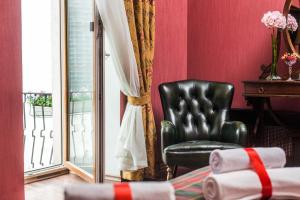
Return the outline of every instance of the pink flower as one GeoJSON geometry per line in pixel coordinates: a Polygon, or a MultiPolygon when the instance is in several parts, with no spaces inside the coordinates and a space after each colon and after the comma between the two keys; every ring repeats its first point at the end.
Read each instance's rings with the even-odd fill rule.
{"type": "Polygon", "coordinates": [[[262,17],[261,22],[265,24],[266,27],[270,28],[274,28],[285,29],[286,27],[286,18],[281,12],[277,11],[268,11],[268,12],[264,14],[263,19],[262,17]]]}
{"type": "Polygon", "coordinates": [[[287,24],[286,28],[291,31],[296,31],[298,27],[298,24],[296,20],[292,15],[288,14],[287,23],[287,24]]]}

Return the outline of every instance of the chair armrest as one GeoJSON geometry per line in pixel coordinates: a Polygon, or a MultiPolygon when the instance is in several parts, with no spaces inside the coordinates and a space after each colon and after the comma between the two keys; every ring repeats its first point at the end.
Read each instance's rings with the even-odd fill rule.
{"type": "Polygon", "coordinates": [[[175,144],[175,140],[176,132],[175,125],[171,122],[166,120],[161,122],[161,150],[163,154],[164,149],[169,146],[173,144],[175,144]]]}
{"type": "Polygon", "coordinates": [[[246,146],[247,140],[247,129],[244,123],[237,121],[233,121],[229,122],[225,122],[221,130],[222,142],[225,142],[238,144],[242,146],[246,146]]]}

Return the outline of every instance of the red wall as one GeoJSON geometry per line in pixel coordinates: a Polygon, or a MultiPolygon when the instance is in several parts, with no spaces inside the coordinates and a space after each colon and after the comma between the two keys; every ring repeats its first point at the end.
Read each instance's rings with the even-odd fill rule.
{"type": "Polygon", "coordinates": [[[156,0],[156,31],[155,54],[153,70],[152,100],[154,113],[157,125],[158,135],[160,126],[159,124],[163,117],[159,95],[158,89],[158,85],[164,82],[180,80],[187,78],[187,0],[156,0]]]}
{"type": "Polygon", "coordinates": [[[22,89],[21,47],[21,19],[20,0],[0,0],[0,70],[1,68],[0,77],[0,159],[0,200],[20,200],[24,199],[23,160],[23,139],[22,116],[22,97],[21,95],[22,89]]]}
{"type": "Polygon", "coordinates": [[[189,0],[188,5],[188,65],[187,74],[188,78],[192,78],[208,80],[225,81],[233,83],[236,89],[235,95],[233,103],[233,107],[239,108],[246,107],[242,93],[243,89],[242,80],[253,80],[257,79],[260,73],[260,65],[271,63],[271,48],[270,33],[266,27],[260,22],[261,18],[266,11],[273,10],[278,10],[282,11],[285,0],[228,0],[224,1],[216,0],[189,0]]]}

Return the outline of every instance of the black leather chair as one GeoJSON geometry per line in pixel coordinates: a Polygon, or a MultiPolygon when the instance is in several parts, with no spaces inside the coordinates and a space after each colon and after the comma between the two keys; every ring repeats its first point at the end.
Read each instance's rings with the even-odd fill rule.
{"type": "Polygon", "coordinates": [[[207,166],[209,163],[209,154],[215,149],[226,149],[239,148],[246,145],[247,130],[245,125],[241,122],[235,121],[229,121],[229,114],[234,92],[234,88],[232,84],[226,83],[192,80],[187,80],[168,83],[164,83],[159,86],[159,90],[164,114],[164,120],[161,124],[161,148],[163,161],[168,167],[168,180],[176,175],[177,166],[182,166],[194,168],[207,166]]]}

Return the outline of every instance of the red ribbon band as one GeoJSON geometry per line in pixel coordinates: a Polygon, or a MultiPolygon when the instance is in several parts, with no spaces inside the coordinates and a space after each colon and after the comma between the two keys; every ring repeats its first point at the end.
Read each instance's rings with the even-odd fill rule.
{"type": "Polygon", "coordinates": [[[128,183],[121,183],[117,184],[114,184],[114,188],[115,198],[113,199],[118,200],[132,200],[131,188],[130,187],[128,183]]]}
{"type": "Polygon", "coordinates": [[[269,176],[264,165],[257,152],[252,148],[245,148],[245,150],[247,153],[249,157],[252,169],[255,171],[259,178],[262,185],[262,198],[260,199],[266,200],[271,198],[272,194],[272,184],[269,176]]]}

